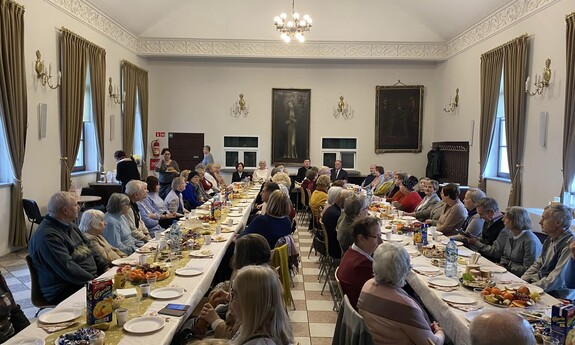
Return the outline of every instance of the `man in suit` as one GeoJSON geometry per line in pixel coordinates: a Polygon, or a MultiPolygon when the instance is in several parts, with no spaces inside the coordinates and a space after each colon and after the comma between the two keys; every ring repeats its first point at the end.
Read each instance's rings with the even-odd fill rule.
{"type": "Polygon", "coordinates": [[[305,179],[306,172],[310,169],[311,165],[311,162],[309,158],[307,159],[305,159],[303,163],[303,166],[298,169],[297,175],[295,180],[300,183],[305,179]]]}
{"type": "Polygon", "coordinates": [[[347,171],[342,168],[342,163],[340,160],[336,160],[334,164],[334,168],[332,169],[331,170],[331,181],[342,180],[347,181],[348,179],[348,175],[347,171]]]}

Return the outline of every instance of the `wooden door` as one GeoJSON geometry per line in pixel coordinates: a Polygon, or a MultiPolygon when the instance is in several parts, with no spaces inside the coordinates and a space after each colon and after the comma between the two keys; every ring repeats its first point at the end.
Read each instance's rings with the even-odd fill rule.
{"type": "Polygon", "coordinates": [[[204,133],[176,133],[168,132],[168,147],[171,153],[171,157],[177,162],[181,170],[194,170],[195,166],[203,160],[204,133]]]}

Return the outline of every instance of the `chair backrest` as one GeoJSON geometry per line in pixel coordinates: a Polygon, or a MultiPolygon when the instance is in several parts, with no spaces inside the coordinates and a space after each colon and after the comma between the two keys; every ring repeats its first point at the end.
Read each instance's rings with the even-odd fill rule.
{"type": "Polygon", "coordinates": [[[307,188],[300,187],[302,188],[299,189],[300,197],[300,204],[303,206],[309,206],[306,203],[306,192],[307,188]]]}
{"type": "Polygon", "coordinates": [[[362,317],[351,305],[347,296],[344,296],[338,315],[336,326],[332,342],[332,345],[345,345],[349,344],[360,345],[370,345],[374,344],[373,339],[362,317]]]}
{"type": "Polygon", "coordinates": [[[340,291],[340,296],[344,296],[344,294],[341,285],[338,275],[339,266],[335,268],[334,276],[338,287],[339,293],[340,291]]]}
{"type": "Polygon", "coordinates": [[[290,279],[289,262],[288,246],[287,243],[279,247],[273,249],[271,264],[272,267],[279,267],[280,280],[282,284],[283,288],[283,295],[286,306],[292,303],[293,299],[291,293],[290,279]]]}
{"type": "Polygon", "coordinates": [[[329,255],[329,241],[326,228],[321,218],[320,217],[319,222],[321,230],[323,236],[326,249],[326,255],[329,255]]]}
{"type": "Polygon", "coordinates": [[[548,235],[542,232],[535,232],[535,231],[533,232],[542,244],[543,244],[546,239],[547,239],[548,235]]]}
{"type": "Polygon", "coordinates": [[[42,216],[39,209],[38,205],[34,200],[28,199],[22,199],[23,207],[26,215],[29,221],[32,222],[39,223],[43,217],[42,216]]]}
{"type": "Polygon", "coordinates": [[[310,202],[312,192],[309,190],[310,189],[304,188],[305,194],[305,201],[304,205],[307,206],[309,206],[309,200],[310,202]]]}
{"type": "Polygon", "coordinates": [[[47,302],[43,296],[40,289],[40,285],[38,275],[38,273],[33,265],[31,257],[28,254],[25,259],[30,272],[31,284],[31,301],[33,305],[39,308],[50,307],[55,307],[47,302]]]}

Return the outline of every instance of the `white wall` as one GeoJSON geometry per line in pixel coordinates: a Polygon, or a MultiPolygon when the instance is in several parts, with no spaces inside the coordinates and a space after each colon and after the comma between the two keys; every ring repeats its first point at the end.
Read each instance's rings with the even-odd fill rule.
{"type": "MultiPolygon", "coordinates": [[[[59,42],[57,28],[65,27],[105,49],[107,53],[107,77],[112,77],[115,84],[119,82],[120,68],[120,60],[126,59],[145,68],[145,62],[109,39],[44,1],[36,0],[18,0],[25,8],[25,55],[27,67],[28,127],[25,162],[23,169],[23,189],[24,197],[36,200],[41,208],[42,213],[46,213],[47,201],[53,193],[60,190],[60,148],[59,129],[60,89],[54,90],[42,87],[38,82],[34,71],[35,53],[39,49],[46,64],[52,63],[53,71],[57,70],[59,55],[59,42]],[[38,103],[46,103],[48,107],[47,134],[46,139],[39,139],[38,130],[38,103]]],[[[106,97],[105,150],[105,170],[112,170],[115,166],[113,152],[121,148],[120,107],[106,97]],[[115,115],[116,127],[115,140],[110,141],[110,115],[115,115]]],[[[3,186],[0,190],[0,199],[6,207],[0,208],[0,218],[5,220],[0,226],[0,237],[6,239],[0,243],[0,256],[13,250],[8,242],[9,197],[11,188],[3,186]]],[[[95,173],[74,178],[74,183],[81,188],[96,179],[95,173]]]]}
{"type": "MultiPolygon", "coordinates": [[[[573,11],[573,3],[565,0],[550,6],[533,16],[449,59],[438,67],[438,79],[441,84],[438,94],[438,107],[453,94],[456,87],[460,88],[460,105],[455,115],[439,115],[435,124],[435,141],[447,140],[468,139],[471,120],[475,121],[475,141],[471,149],[469,167],[470,185],[477,185],[479,174],[479,129],[480,107],[480,55],[525,33],[529,34],[529,58],[528,71],[529,75],[542,74],[545,60],[549,57],[552,61],[551,67],[553,74],[550,85],[541,96],[527,97],[527,122],[523,180],[523,196],[522,205],[526,207],[542,207],[559,195],[562,185],[561,164],[562,156],[566,62],[565,61],[565,15],[573,11]],[[542,110],[549,113],[547,148],[539,146],[539,114],[542,110]]],[[[487,194],[496,198],[503,207],[507,205],[510,183],[488,180],[487,185],[487,194]]]]}

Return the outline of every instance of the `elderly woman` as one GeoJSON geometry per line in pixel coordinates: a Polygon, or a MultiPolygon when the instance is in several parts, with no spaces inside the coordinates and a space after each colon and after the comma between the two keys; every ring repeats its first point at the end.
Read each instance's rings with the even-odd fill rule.
{"type": "Polygon", "coordinates": [[[289,192],[291,185],[291,180],[288,174],[282,171],[277,171],[273,176],[271,180],[279,185],[281,190],[289,197],[289,192]]]}
{"type": "Polygon", "coordinates": [[[479,189],[475,188],[470,188],[466,193],[464,198],[463,203],[465,207],[468,212],[468,216],[462,225],[461,230],[470,236],[477,237],[481,236],[482,231],[484,223],[484,221],[479,215],[476,208],[478,201],[486,197],[485,193],[479,189]]]}
{"type": "Polygon", "coordinates": [[[400,191],[400,186],[405,179],[406,181],[409,177],[410,176],[406,173],[402,172],[396,172],[398,173],[394,173],[394,175],[393,179],[394,183],[393,187],[390,188],[386,196],[386,201],[388,202],[399,201],[399,199],[404,196],[403,195],[400,191]]]}
{"type": "Polygon", "coordinates": [[[182,215],[185,213],[189,212],[184,206],[182,193],[186,188],[186,180],[182,177],[176,177],[172,182],[171,190],[164,200],[165,205],[169,212],[178,214],[182,215]]]}
{"type": "Polygon", "coordinates": [[[417,206],[413,212],[409,212],[404,215],[414,216],[418,219],[423,220],[429,218],[429,214],[426,212],[430,212],[440,201],[437,191],[439,187],[439,184],[436,180],[426,179],[424,184],[422,184],[420,179],[420,186],[424,186],[423,189],[425,194],[421,202],[417,206]]]}
{"type": "Polygon", "coordinates": [[[385,172],[383,166],[376,166],[374,173],[375,178],[374,178],[372,182],[365,186],[366,190],[368,188],[372,190],[373,193],[379,189],[384,182],[385,184],[384,175],[385,172]]]}
{"type": "Polygon", "coordinates": [[[197,184],[199,184],[199,177],[196,171],[185,170],[181,172],[181,177],[185,179],[186,182],[185,187],[181,194],[184,202],[184,208],[189,210],[194,209],[203,204],[203,201],[196,197],[197,193],[191,180],[195,178],[197,180],[197,184]]]}
{"type": "Polygon", "coordinates": [[[444,344],[445,335],[441,327],[435,322],[431,323],[426,314],[415,300],[401,288],[406,284],[405,280],[411,269],[410,256],[404,247],[391,244],[383,243],[374,251],[373,271],[375,276],[365,283],[360,294],[358,302],[358,311],[363,318],[373,337],[374,343],[379,344],[426,345],[432,343],[438,345],[444,344]]]}
{"type": "Polygon", "coordinates": [[[232,175],[231,183],[237,182],[240,182],[250,178],[250,175],[245,172],[244,169],[244,165],[242,162],[238,162],[235,167],[236,170],[232,175]]]}
{"type": "Polygon", "coordinates": [[[342,258],[341,247],[337,238],[337,224],[342,212],[344,206],[345,200],[353,194],[353,192],[336,187],[331,187],[328,192],[328,201],[331,205],[325,209],[322,215],[322,221],[328,237],[329,248],[329,255],[336,260],[342,258]]]}
{"type": "Polygon", "coordinates": [[[413,212],[422,200],[420,195],[413,189],[418,182],[416,178],[410,178],[402,182],[400,186],[399,192],[403,194],[399,201],[395,201],[391,204],[397,209],[407,212],[413,212]]]}
{"type": "Polygon", "coordinates": [[[162,157],[158,162],[155,167],[155,171],[158,172],[160,185],[160,191],[159,195],[163,198],[169,193],[173,179],[179,175],[180,171],[179,167],[177,162],[171,159],[171,153],[168,148],[164,148],[161,153],[162,157]]]}
{"type": "Polygon", "coordinates": [[[467,216],[467,211],[463,205],[459,198],[460,193],[458,185],[452,184],[447,184],[441,191],[442,200],[445,204],[445,208],[438,221],[436,226],[436,230],[442,233],[446,236],[452,236],[458,233],[455,229],[460,229],[467,216]]]}
{"type": "Polygon", "coordinates": [[[94,209],[90,209],[84,212],[80,221],[79,228],[91,242],[93,247],[99,255],[109,263],[117,259],[128,256],[125,253],[109,244],[102,234],[106,225],[104,218],[105,216],[103,212],[94,209]]]}
{"type": "Polygon", "coordinates": [[[320,217],[323,221],[323,217],[327,209],[334,205],[339,195],[344,189],[344,187],[335,185],[335,182],[341,181],[343,180],[338,180],[334,182],[328,190],[327,196],[327,200],[323,208],[321,210],[320,217]]]}
{"type": "Polygon", "coordinates": [[[318,176],[321,176],[325,175],[330,176],[331,174],[331,168],[327,167],[328,166],[323,166],[318,169],[318,176]]]}
{"type": "Polygon", "coordinates": [[[528,213],[523,207],[509,207],[504,216],[503,221],[507,229],[511,231],[513,237],[509,237],[505,245],[502,257],[499,264],[511,272],[520,278],[542,253],[542,247],[541,243],[537,237],[531,230],[531,221],[528,213]]]}
{"type": "Polygon", "coordinates": [[[316,228],[319,226],[320,209],[324,207],[326,203],[328,197],[327,193],[331,183],[330,176],[322,175],[317,178],[316,184],[316,188],[312,194],[309,203],[310,209],[311,209],[316,228]]]}
{"type": "Polygon", "coordinates": [[[173,213],[168,212],[163,199],[159,197],[159,180],[154,176],[148,176],[146,179],[147,196],[144,200],[137,202],[139,209],[141,218],[144,222],[147,228],[150,229],[156,228],[158,225],[162,228],[166,228],[170,226],[173,221],[177,216],[173,213]]]}
{"type": "Polygon", "coordinates": [[[265,160],[260,160],[258,164],[258,168],[254,170],[252,177],[252,180],[255,181],[260,182],[264,182],[268,180],[270,175],[270,172],[268,168],[267,169],[267,164],[265,160]]]}
{"type": "Polygon", "coordinates": [[[222,175],[221,174],[221,165],[216,163],[215,165],[214,163],[213,175],[217,182],[220,190],[224,190],[226,188],[226,184],[224,179],[222,175]]]}
{"type": "Polygon", "coordinates": [[[342,212],[338,220],[336,228],[337,234],[337,239],[344,253],[352,245],[354,240],[352,224],[356,219],[364,217],[368,214],[368,203],[365,195],[358,196],[354,194],[345,200],[342,212]]]}
{"type": "Polygon", "coordinates": [[[125,194],[115,193],[111,195],[108,201],[107,208],[107,212],[104,217],[106,224],[105,228],[103,232],[103,237],[107,240],[109,244],[117,248],[127,255],[131,254],[138,248],[144,245],[143,240],[136,240],[131,234],[130,227],[124,215],[129,211],[131,211],[130,199],[125,194]]]}
{"type": "MultiPolygon", "coordinates": [[[[188,177],[189,186],[192,188],[194,195],[195,200],[200,203],[200,205],[210,199],[210,197],[205,190],[201,184],[199,172],[195,171],[191,171],[188,177]]],[[[186,197],[185,193],[189,192],[188,191],[188,184],[184,193],[184,198],[186,197]]]]}
{"type": "Polygon", "coordinates": [[[216,164],[212,163],[211,163],[207,165],[206,166],[205,172],[204,174],[204,178],[210,183],[212,187],[211,188],[212,191],[217,193],[221,190],[220,186],[216,178],[216,164]]]}
{"type": "Polygon", "coordinates": [[[315,181],[317,177],[317,170],[313,167],[309,169],[305,172],[305,177],[301,185],[302,190],[305,189],[309,189],[307,190],[313,191],[315,186],[315,181]]]}
{"type": "Polygon", "coordinates": [[[212,183],[205,178],[205,172],[206,170],[204,166],[199,167],[199,164],[196,168],[196,172],[198,172],[200,180],[200,183],[204,189],[204,190],[208,195],[212,195],[216,192],[212,189],[212,183]]]}

